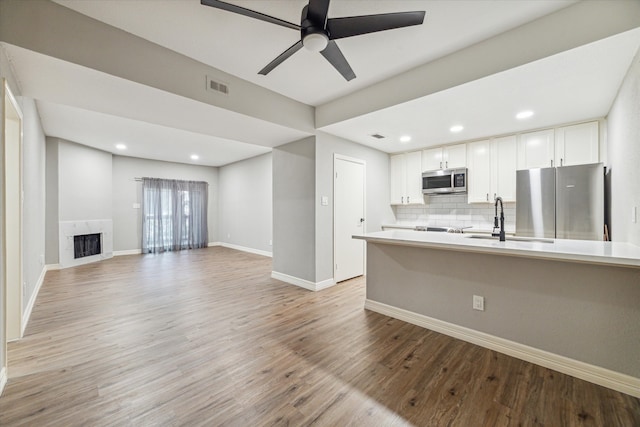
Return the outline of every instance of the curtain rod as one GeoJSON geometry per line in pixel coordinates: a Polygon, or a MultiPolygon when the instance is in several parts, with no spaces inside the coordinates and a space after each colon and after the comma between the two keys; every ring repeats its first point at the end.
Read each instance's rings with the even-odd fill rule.
{"type": "MultiPolygon", "coordinates": [[[[133,177],[134,181],[139,181],[139,182],[143,181],[143,178],[141,177],[133,177]]],[[[209,183],[205,181],[191,181],[191,182],[203,182],[208,185],[209,185],[209,183]]],[[[175,181],[181,181],[190,182],[190,181],[191,180],[173,180],[175,181]]],[[[165,179],[163,178],[156,178],[159,179],[165,179]]],[[[173,179],[166,179],[168,180],[172,180],[173,179]]]]}

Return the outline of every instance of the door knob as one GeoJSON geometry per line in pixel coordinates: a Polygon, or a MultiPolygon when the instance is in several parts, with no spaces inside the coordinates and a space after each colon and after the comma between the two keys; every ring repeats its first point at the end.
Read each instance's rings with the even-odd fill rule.
{"type": "Polygon", "coordinates": [[[360,222],[362,223],[366,220],[364,218],[360,218],[360,222]]]}

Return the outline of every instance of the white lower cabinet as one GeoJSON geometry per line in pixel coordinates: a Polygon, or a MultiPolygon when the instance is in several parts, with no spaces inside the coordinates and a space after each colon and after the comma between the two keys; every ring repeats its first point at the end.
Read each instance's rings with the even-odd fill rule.
{"type": "Polygon", "coordinates": [[[496,196],[501,196],[504,202],[514,202],[516,194],[516,181],[517,149],[515,136],[509,136],[490,140],[479,141],[468,144],[467,158],[468,168],[468,203],[493,203],[496,196]]]}
{"type": "Polygon", "coordinates": [[[390,204],[394,205],[407,204],[424,204],[424,197],[422,193],[422,155],[420,151],[390,156],[390,204]]]}

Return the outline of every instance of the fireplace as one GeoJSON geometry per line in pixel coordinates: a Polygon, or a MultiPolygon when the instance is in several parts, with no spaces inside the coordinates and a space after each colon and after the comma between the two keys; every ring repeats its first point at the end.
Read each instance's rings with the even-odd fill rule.
{"type": "Polygon", "coordinates": [[[77,235],[73,236],[74,242],[74,259],[82,258],[84,257],[101,254],[102,253],[101,246],[101,233],[96,233],[92,234],[77,235]]]}
{"type": "Polygon", "coordinates": [[[61,268],[77,266],[110,258],[113,256],[113,243],[112,220],[85,220],[83,221],[59,221],[59,264],[61,268]]]}

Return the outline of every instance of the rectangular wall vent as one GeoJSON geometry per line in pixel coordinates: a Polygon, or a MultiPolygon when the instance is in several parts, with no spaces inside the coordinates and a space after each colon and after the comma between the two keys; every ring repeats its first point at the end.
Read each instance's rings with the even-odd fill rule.
{"type": "Polygon", "coordinates": [[[206,76],[207,84],[207,90],[210,91],[221,93],[225,95],[229,95],[229,86],[227,83],[219,81],[220,80],[213,80],[210,76],[206,76]]]}

